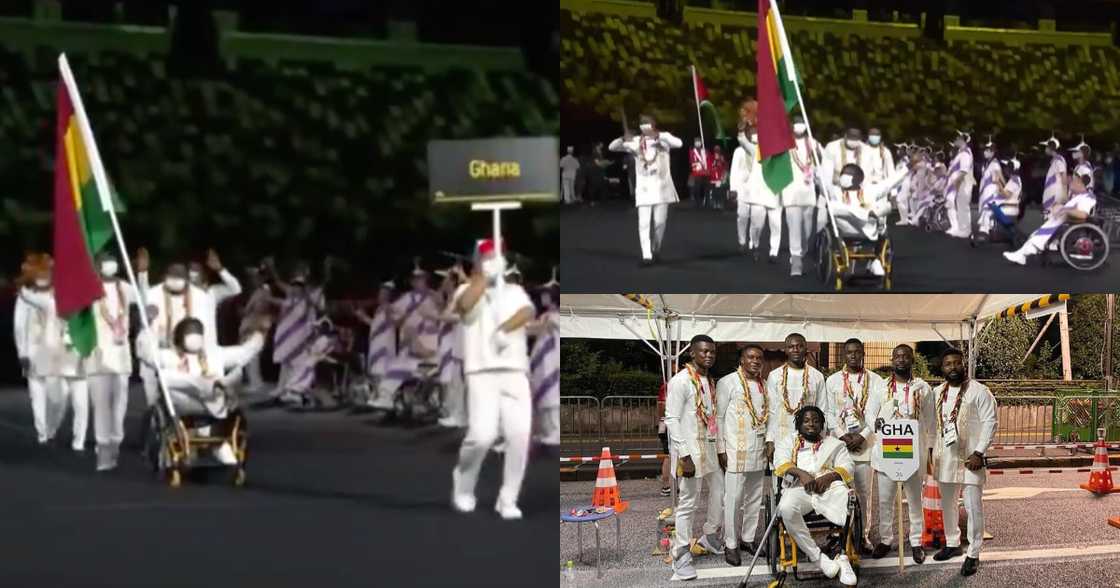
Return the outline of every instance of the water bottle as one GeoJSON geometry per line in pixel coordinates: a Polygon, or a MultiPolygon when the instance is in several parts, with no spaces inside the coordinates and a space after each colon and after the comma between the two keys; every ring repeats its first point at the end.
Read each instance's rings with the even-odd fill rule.
{"type": "Polygon", "coordinates": [[[568,560],[564,569],[564,577],[566,580],[566,584],[570,586],[575,586],[575,580],[574,565],[572,560],[568,560]]]}

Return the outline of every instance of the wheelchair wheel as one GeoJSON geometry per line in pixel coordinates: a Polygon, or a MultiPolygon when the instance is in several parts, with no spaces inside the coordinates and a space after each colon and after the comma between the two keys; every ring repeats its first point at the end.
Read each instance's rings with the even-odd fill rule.
{"type": "Polygon", "coordinates": [[[821,232],[817,239],[816,259],[817,269],[817,275],[821,282],[827,285],[831,282],[832,274],[832,263],[831,250],[832,236],[826,232],[821,232]]]}
{"type": "Polygon", "coordinates": [[[893,244],[889,238],[886,238],[882,244],[879,257],[885,274],[882,278],[882,288],[886,291],[891,291],[893,284],[893,244]]]}
{"type": "Polygon", "coordinates": [[[1107,258],[1110,247],[1108,237],[1102,229],[1096,225],[1089,223],[1083,223],[1071,227],[1063,233],[1059,242],[1059,250],[1062,257],[1070,266],[1077,270],[1088,271],[1096,269],[1102,265],[1107,258]]]}
{"type": "MultiPolygon", "coordinates": [[[[780,548],[781,522],[777,520],[766,540],[767,559],[772,575],[776,578],[780,578],[784,581],[784,573],[781,568],[780,559],[780,548]]],[[[773,516],[773,507],[765,503],[764,507],[767,523],[769,523],[769,518],[773,516]]]]}

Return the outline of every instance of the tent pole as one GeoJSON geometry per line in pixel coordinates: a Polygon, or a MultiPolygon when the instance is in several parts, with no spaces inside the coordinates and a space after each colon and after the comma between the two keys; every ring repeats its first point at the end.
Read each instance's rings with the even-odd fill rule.
{"type": "Polygon", "coordinates": [[[1115,294],[1106,294],[1106,311],[1104,341],[1103,371],[1106,384],[1106,390],[1111,391],[1113,387],[1112,364],[1112,337],[1113,317],[1115,310],[1115,294]]]}
{"type": "Polygon", "coordinates": [[[1068,381],[1072,380],[1071,358],[1070,349],[1069,332],[1068,311],[1064,309],[1059,312],[1059,322],[1062,360],[1063,380],[1068,381]]]}

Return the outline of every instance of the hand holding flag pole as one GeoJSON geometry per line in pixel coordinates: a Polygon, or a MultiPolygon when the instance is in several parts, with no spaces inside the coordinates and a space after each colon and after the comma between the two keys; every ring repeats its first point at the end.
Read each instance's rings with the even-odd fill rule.
{"type": "MultiPolygon", "coordinates": [[[[698,74],[694,65],[690,65],[694,90],[694,96],[698,121],[699,130],[701,141],[700,160],[704,169],[707,169],[706,148],[706,142],[704,138],[703,123],[700,108],[700,87],[698,74]]],[[[705,98],[706,96],[706,88],[705,90],[705,98]]]]}

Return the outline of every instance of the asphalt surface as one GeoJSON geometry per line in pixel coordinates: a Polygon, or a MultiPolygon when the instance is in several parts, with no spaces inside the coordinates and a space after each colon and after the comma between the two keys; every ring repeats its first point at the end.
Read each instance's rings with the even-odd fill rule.
{"type": "MultiPolygon", "coordinates": [[[[1120,585],[1120,530],[1107,525],[1107,517],[1120,515],[1120,493],[1098,498],[1076,486],[1087,481],[1088,474],[1071,472],[1059,474],[1007,474],[990,477],[983,494],[986,529],[994,537],[984,542],[979,571],[969,579],[959,576],[960,559],[934,563],[930,550],[923,565],[914,565],[909,558],[903,575],[899,576],[896,550],[882,560],[867,559],[867,566],[859,572],[859,586],[956,586],[1077,587],[1110,588],[1120,585]]],[[[573,560],[576,579],[571,583],[561,574],[560,586],[737,586],[750,561],[746,556],[738,575],[707,579],[703,577],[731,570],[720,554],[697,557],[694,562],[702,578],[691,582],[670,581],[673,572],[660,556],[651,555],[654,546],[657,512],[670,505],[670,499],[659,495],[660,482],[653,480],[620,482],[621,497],[631,503],[628,511],[622,515],[622,553],[615,550],[615,523],[609,520],[601,525],[603,579],[596,578],[594,527],[583,524],[584,562],[579,562],[575,524],[561,524],[560,564],[573,560]]],[[[595,482],[565,482],[561,484],[561,506],[566,509],[589,502],[595,482]]],[[[786,584],[801,586],[840,586],[838,580],[827,580],[807,564],[809,580],[797,583],[790,575],[786,584]]],[[[772,579],[768,572],[752,575],[748,587],[764,586],[772,579]]],[[[703,510],[707,501],[706,490],[698,506],[703,510]]],[[[755,571],[766,567],[761,559],[755,571]]],[[[877,513],[872,513],[873,525],[877,523],[877,513]]],[[[879,536],[872,531],[873,542],[879,536]]]]}
{"type": "MultiPolygon", "coordinates": [[[[635,207],[610,202],[596,206],[566,206],[561,208],[562,245],[562,268],[565,278],[565,293],[589,293],[649,291],[662,292],[758,293],[827,292],[834,290],[816,277],[814,260],[806,259],[805,276],[790,277],[787,232],[784,228],[778,264],[768,264],[764,256],[758,263],[738,252],[735,212],[731,211],[698,210],[685,203],[671,206],[659,264],[642,268],[635,207]]],[[[1042,268],[1036,256],[1026,268],[1010,263],[1001,257],[1006,245],[992,244],[973,249],[967,241],[940,234],[931,234],[914,227],[895,227],[891,219],[890,236],[895,245],[894,292],[966,292],[1017,293],[1025,291],[1064,292],[1104,292],[1120,281],[1120,265],[1110,260],[1093,272],[1081,272],[1064,265],[1042,268]]],[[[1041,225],[1039,210],[1029,210],[1019,227],[1028,233],[1041,225]]],[[[860,280],[849,283],[844,291],[880,291],[877,281],[860,280]]]]}
{"type": "MultiPolygon", "coordinates": [[[[502,521],[492,509],[500,482],[501,458],[494,454],[485,462],[478,490],[478,509],[471,515],[456,514],[449,506],[451,475],[462,433],[431,428],[411,429],[373,425],[371,417],[342,412],[297,414],[278,408],[248,412],[250,432],[248,482],[244,488],[190,481],[175,489],[156,481],[136,451],[125,450],[118,471],[95,474],[93,450],[76,455],[69,447],[69,419],[63,423],[59,436],[66,446],[37,446],[25,389],[0,388],[0,585],[57,587],[192,586],[539,586],[553,583],[558,474],[555,457],[539,456],[530,463],[521,498],[523,521],[502,521]]],[[[134,436],[142,412],[143,392],[133,386],[126,434],[134,436]]]]}

